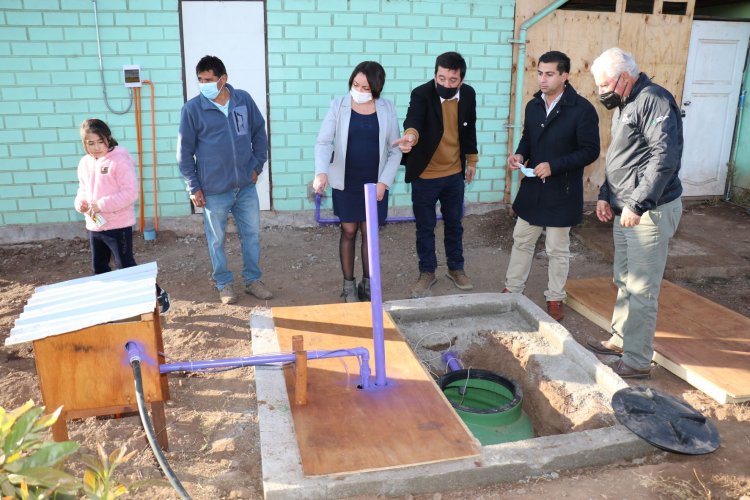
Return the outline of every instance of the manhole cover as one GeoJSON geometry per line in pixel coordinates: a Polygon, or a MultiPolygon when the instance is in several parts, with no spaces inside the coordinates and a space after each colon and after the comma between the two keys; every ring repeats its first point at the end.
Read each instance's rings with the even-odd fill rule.
{"type": "Polygon", "coordinates": [[[706,454],[714,451],[721,445],[718,431],[712,422],[684,401],[651,388],[639,387],[631,387],[617,391],[612,397],[612,406],[618,421],[634,433],[651,444],[663,450],[693,455],[706,454]]]}

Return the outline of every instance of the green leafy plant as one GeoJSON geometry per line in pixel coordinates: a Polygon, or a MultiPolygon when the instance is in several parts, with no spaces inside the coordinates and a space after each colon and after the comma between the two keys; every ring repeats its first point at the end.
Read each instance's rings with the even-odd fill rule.
{"type": "Polygon", "coordinates": [[[80,494],[91,500],[113,500],[143,486],[162,485],[163,481],[144,481],[133,483],[127,486],[116,481],[114,474],[116,468],[130,459],[135,452],[128,453],[124,446],[110,455],[106,453],[102,445],[97,444],[97,456],[85,455],[81,458],[86,467],[83,482],[62,469],[63,461],[79,449],[79,445],[72,441],[57,443],[44,440],[44,432],[58,420],[62,407],[45,416],[43,407],[36,407],[31,400],[20,407],[9,412],[0,406],[0,483],[0,496],[3,500],[15,498],[24,500],[53,498],[58,500],[79,498],[80,494]]]}
{"type": "Polygon", "coordinates": [[[57,443],[45,441],[42,432],[54,424],[61,412],[61,408],[50,414],[44,414],[44,408],[38,407],[30,400],[20,407],[8,412],[0,406],[0,442],[2,446],[0,450],[0,491],[3,497],[12,497],[24,499],[46,497],[76,494],[80,489],[80,481],[61,469],[64,459],[78,450],[78,444],[71,441],[57,443]]]}
{"type": "Polygon", "coordinates": [[[129,488],[123,484],[117,483],[114,479],[113,474],[116,468],[131,458],[135,452],[126,453],[126,448],[124,445],[118,450],[107,456],[107,454],[102,446],[98,443],[97,448],[98,456],[84,456],[83,461],[87,467],[84,475],[83,484],[83,488],[87,498],[94,500],[112,500],[128,493],[129,488]]]}

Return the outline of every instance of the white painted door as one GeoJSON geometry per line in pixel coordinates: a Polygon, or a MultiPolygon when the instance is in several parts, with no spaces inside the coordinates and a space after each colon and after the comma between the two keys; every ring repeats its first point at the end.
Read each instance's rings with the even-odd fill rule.
{"type": "Polygon", "coordinates": [[[685,196],[707,196],[724,194],[729,161],[736,120],[739,96],[750,36],[750,23],[705,21],[693,21],[682,103],[684,134],[684,146],[680,176],[685,196]]]}
{"type": "MultiPolygon", "coordinates": [[[[198,94],[195,66],[202,56],[211,55],[219,57],[225,64],[228,76],[228,81],[233,87],[245,90],[253,97],[268,126],[265,29],[264,2],[260,0],[230,1],[192,1],[182,0],[181,5],[182,12],[183,60],[187,98],[190,99],[198,94]]],[[[270,210],[270,196],[268,164],[266,164],[257,184],[261,210],[270,210]]]]}

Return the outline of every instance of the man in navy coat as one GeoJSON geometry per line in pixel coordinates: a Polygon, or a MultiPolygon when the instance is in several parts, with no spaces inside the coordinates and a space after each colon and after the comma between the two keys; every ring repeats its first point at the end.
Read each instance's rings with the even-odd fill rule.
{"type": "Polygon", "coordinates": [[[563,304],[570,257],[570,229],[581,222],[583,207],[583,172],[585,167],[599,157],[600,147],[598,116],[592,104],[577,93],[569,82],[570,60],[563,52],[551,51],[540,56],[537,71],[540,90],[526,106],[522,137],[516,152],[508,157],[507,165],[511,170],[523,167],[524,177],[512,207],[518,217],[513,234],[514,240],[503,292],[523,293],[531,267],[536,243],[545,228],[545,244],[548,261],[548,285],[545,294],[548,312],[553,319],[560,321],[564,318],[563,304]]]}

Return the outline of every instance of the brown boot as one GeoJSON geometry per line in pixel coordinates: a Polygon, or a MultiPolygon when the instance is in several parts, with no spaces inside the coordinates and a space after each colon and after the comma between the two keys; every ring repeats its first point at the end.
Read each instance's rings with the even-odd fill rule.
{"type": "Polygon", "coordinates": [[[564,317],[564,310],[562,301],[547,301],[547,311],[549,315],[556,321],[561,321],[564,317]]]}
{"type": "Polygon", "coordinates": [[[474,287],[471,281],[465,273],[464,270],[449,270],[446,275],[454,284],[458,288],[465,291],[472,290],[474,287]]]}
{"type": "Polygon", "coordinates": [[[412,296],[414,298],[419,298],[426,297],[430,295],[430,289],[437,281],[436,277],[434,272],[420,272],[419,278],[411,290],[412,296]]]}

